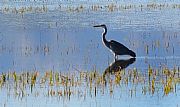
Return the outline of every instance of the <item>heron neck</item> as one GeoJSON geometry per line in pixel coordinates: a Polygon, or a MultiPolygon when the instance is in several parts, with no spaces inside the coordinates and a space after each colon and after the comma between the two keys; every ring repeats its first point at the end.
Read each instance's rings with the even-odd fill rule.
{"type": "Polygon", "coordinates": [[[105,37],[107,33],[107,28],[105,26],[104,31],[102,34],[103,38],[102,39],[104,43],[107,47],[109,47],[108,42],[105,37]]]}
{"type": "Polygon", "coordinates": [[[107,29],[108,28],[104,27],[104,32],[102,34],[104,37],[107,33],[107,29]]]}

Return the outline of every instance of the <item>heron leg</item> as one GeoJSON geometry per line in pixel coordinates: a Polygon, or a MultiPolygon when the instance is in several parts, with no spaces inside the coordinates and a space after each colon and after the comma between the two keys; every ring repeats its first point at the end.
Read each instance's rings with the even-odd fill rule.
{"type": "Polygon", "coordinates": [[[115,61],[117,61],[118,57],[115,53],[114,56],[115,61]]]}
{"type": "Polygon", "coordinates": [[[116,55],[116,59],[118,60],[118,55],[116,55]]]}
{"type": "Polygon", "coordinates": [[[116,54],[114,54],[114,60],[116,63],[116,54]]]}

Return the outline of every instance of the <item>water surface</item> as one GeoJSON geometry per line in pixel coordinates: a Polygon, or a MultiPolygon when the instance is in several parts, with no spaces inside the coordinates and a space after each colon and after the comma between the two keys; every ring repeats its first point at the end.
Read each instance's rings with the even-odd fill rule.
{"type": "MultiPolygon", "coordinates": [[[[98,1],[93,1],[88,4],[84,1],[75,2],[60,2],[56,1],[50,2],[44,2],[38,1],[35,3],[32,1],[28,1],[16,2],[11,1],[7,2],[0,2],[1,11],[0,16],[0,71],[6,73],[16,71],[17,73],[38,71],[43,74],[49,71],[67,73],[72,73],[81,71],[86,72],[96,71],[101,74],[103,74],[110,64],[114,62],[113,54],[104,46],[101,39],[103,30],[92,27],[97,24],[107,24],[108,32],[106,37],[108,40],[112,39],[120,42],[135,52],[137,57],[134,62],[125,67],[126,71],[135,69],[139,72],[148,74],[148,68],[152,67],[154,71],[166,68],[171,70],[176,69],[180,66],[180,13],[178,1],[168,2],[161,1],[153,2],[149,2],[145,1],[141,3],[129,1],[130,2],[117,2],[113,1],[105,2],[102,4],[98,1]]],[[[75,106],[97,106],[95,107],[105,106],[112,107],[121,105],[127,107],[145,106],[147,107],[151,106],[162,107],[168,106],[175,107],[179,107],[179,84],[176,84],[176,93],[174,90],[166,96],[163,91],[163,86],[159,85],[157,81],[159,91],[156,90],[154,94],[150,93],[145,95],[141,93],[143,85],[142,84],[134,85],[131,83],[127,86],[123,84],[119,86],[114,86],[112,96],[108,89],[106,86],[104,94],[100,88],[98,88],[97,95],[91,95],[89,87],[80,86],[78,89],[88,91],[82,91],[82,95],[76,94],[70,98],[59,97],[58,95],[52,96],[47,94],[49,90],[63,90],[62,87],[45,85],[42,89],[37,84],[32,94],[29,88],[25,88],[25,97],[18,97],[12,93],[18,91],[13,88],[9,89],[6,85],[1,87],[0,92],[0,98],[4,100],[0,104],[5,107],[9,107],[13,105],[30,107],[45,106],[63,106],[68,107],[75,106]],[[8,89],[14,91],[8,95],[8,89]],[[129,93],[136,88],[137,91],[133,91],[132,95],[129,93]],[[87,94],[85,98],[83,94],[87,94]]],[[[125,56],[121,56],[118,58],[127,60],[130,57],[125,56]]],[[[77,90],[77,87],[71,87],[77,90]]],[[[149,79],[146,75],[144,78],[149,79]]]]}

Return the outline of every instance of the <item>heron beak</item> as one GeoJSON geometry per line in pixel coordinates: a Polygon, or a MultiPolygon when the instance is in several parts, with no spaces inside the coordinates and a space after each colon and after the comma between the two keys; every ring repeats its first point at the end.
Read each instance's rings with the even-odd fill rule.
{"type": "Polygon", "coordinates": [[[101,25],[94,25],[96,26],[92,26],[95,27],[101,27],[101,25]]]}

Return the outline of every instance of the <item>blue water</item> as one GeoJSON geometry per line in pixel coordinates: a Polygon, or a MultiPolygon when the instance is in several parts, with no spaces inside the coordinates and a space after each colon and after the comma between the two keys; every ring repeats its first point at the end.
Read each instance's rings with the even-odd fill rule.
{"type": "MultiPolygon", "coordinates": [[[[137,57],[135,62],[128,66],[125,70],[137,68],[141,72],[147,72],[148,67],[150,66],[155,69],[169,68],[170,69],[176,68],[180,66],[180,15],[179,0],[167,1],[162,0],[148,1],[131,0],[125,1],[108,1],[104,2],[95,0],[91,1],[80,0],[78,1],[58,1],[60,0],[46,1],[39,0],[33,1],[29,0],[25,1],[6,1],[0,1],[0,72],[17,71],[15,72],[32,71],[46,72],[50,70],[55,71],[64,72],[85,71],[89,72],[95,70],[101,73],[114,61],[113,54],[102,44],[102,34],[103,30],[99,28],[95,28],[92,26],[99,24],[107,24],[108,32],[106,37],[108,40],[112,39],[120,42],[135,52],[137,57]],[[127,6],[130,4],[135,6],[134,8],[126,9],[119,8],[112,11],[106,6],[114,4],[118,6],[127,6]],[[32,11],[22,13],[18,12],[14,12],[14,8],[19,9],[24,7],[32,7],[32,11]],[[168,7],[157,7],[153,8],[147,7],[147,4],[168,4],[168,7]],[[42,7],[44,6],[48,9],[42,12],[33,10],[37,7],[42,7]],[[100,5],[101,9],[95,10],[91,8],[95,5],[100,5]],[[76,8],[81,6],[82,4],[84,9],[76,10],[76,8]],[[177,8],[173,8],[174,4],[178,4],[177,8]],[[143,8],[139,7],[142,3],[143,8]]],[[[177,84],[177,93],[171,93],[167,96],[164,96],[162,90],[158,91],[154,94],[149,94],[144,95],[139,91],[131,97],[129,93],[130,88],[126,89],[126,86],[115,87],[112,97],[107,91],[103,94],[99,93],[96,97],[88,95],[86,98],[74,96],[70,100],[66,99],[62,99],[57,96],[51,97],[47,97],[47,88],[37,88],[37,92],[40,92],[40,95],[36,96],[37,93],[29,95],[22,99],[20,99],[12,94],[8,97],[6,88],[0,88],[0,99],[4,99],[0,103],[1,106],[8,107],[12,107],[12,105],[23,107],[44,107],[54,106],[77,107],[81,106],[98,107],[104,106],[111,107],[119,106],[128,107],[168,107],[177,107],[180,105],[179,100],[179,84],[177,84]]],[[[120,56],[119,59],[127,59],[128,56],[120,56]]],[[[137,85],[137,90],[141,90],[141,85],[137,85]]],[[[26,93],[30,93],[28,88],[26,93]]]]}
{"type": "Polygon", "coordinates": [[[101,34],[104,30],[93,28],[93,25],[105,23],[108,27],[107,40],[113,39],[120,42],[137,53],[137,60],[133,67],[146,68],[149,64],[158,67],[162,65],[172,68],[179,65],[179,32],[179,9],[175,9],[167,10],[145,10],[141,11],[129,10],[111,12],[101,11],[94,12],[94,11],[71,12],[61,11],[56,10],[43,13],[24,13],[23,16],[20,14],[6,13],[1,13],[0,22],[1,23],[0,28],[0,50],[1,60],[0,67],[3,71],[14,70],[20,71],[23,70],[35,70],[43,71],[49,69],[64,71],[71,71],[75,67],[80,70],[88,71],[95,68],[100,71],[101,71],[113,61],[113,56],[106,47],[102,44],[101,34]]]}

